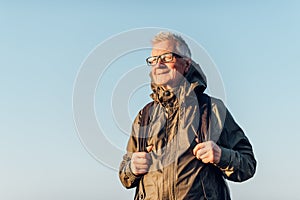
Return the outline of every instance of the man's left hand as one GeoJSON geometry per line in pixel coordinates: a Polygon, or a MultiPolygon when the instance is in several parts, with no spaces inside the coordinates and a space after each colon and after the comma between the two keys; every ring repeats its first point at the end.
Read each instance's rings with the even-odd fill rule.
{"type": "Polygon", "coordinates": [[[203,142],[196,145],[193,150],[193,154],[195,155],[197,159],[202,160],[203,163],[209,163],[218,164],[220,160],[221,156],[221,150],[219,146],[215,143],[212,141],[206,141],[208,142],[203,142]]]}

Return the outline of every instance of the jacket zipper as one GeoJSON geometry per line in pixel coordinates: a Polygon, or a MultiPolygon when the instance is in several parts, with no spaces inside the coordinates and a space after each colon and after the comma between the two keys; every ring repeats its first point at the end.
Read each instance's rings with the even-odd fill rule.
{"type": "MultiPolygon", "coordinates": [[[[166,148],[166,152],[170,151],[167,149],[169,149],[168,144],[169,143],[168,139],[169,123],[169,109],[167,104],[165,108],[166,116],[166,123],[165,136],[166,148]]],[[[170,173],[169,174],[169,170],[167,170],[168,174],[168,177],[166,181],[167,181],[168,191],[169,193],[170,189],[169,187],[170,185],[170,179],[173,177],[169,177],[170,173]]]]}
{"type": "MultiPolygon", "coordinates": [[[[167,180],[167,184],[169,188],[170,195],[169,199],[171,200],[175,200],[175,189],[174,180],[176,176],[175,175],[175,160],[173,164],[174,166],[167,170],[169,178],[167,180]]],[[[165,108],[167,118],[166,123],[166,129],[165,133],[166,141],[166,145],[169,145],[168,144],[168,131],[170,131],[169,122],[169,115],[170,107],[171,106],[167,105],[166,110],[165,108]]],[[[170,148],[171,151],[174,151],[176,147],[170,147],[167,146],[167,148],[170,148]]]]}

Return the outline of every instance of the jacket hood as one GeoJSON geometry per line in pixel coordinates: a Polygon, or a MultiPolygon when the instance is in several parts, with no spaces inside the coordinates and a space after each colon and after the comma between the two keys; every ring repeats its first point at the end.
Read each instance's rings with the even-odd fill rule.
{"type": "Polygon", "coordinates": [[[203,92],[204,92],[207,87],[207,81],[206,77],[199,64],[198,64],[192,60],[192,62],[188,71],[185,77],[190,84],[194,83],[198,83],[200,91],[203,92]]]}

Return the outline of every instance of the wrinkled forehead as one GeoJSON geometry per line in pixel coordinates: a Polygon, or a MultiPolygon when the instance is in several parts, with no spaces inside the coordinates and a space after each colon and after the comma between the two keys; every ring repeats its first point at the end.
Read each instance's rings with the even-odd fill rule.
{"type": "Polygon", "coordinates": [[[169,41],[164,41],[157,43],[153,44],[151,55],[154,56],[160,55],[167,52],[171,52],[178,53],[176,50],[176,46],[175,42],[169,41]]]}

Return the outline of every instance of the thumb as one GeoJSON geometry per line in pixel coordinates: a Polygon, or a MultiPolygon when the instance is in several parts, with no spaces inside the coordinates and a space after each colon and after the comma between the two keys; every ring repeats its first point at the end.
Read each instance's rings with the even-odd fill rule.
{"type": "Polygon", "coordinates": [[[153,145],[150,145],[146,147],[147,152],[150,153],[152,151],[153,145]]]}
{"type": "Polygon", "coordinates": [[[198,138],[195,138],[195,140],[198,144],[200,142],[198,138]]]}

